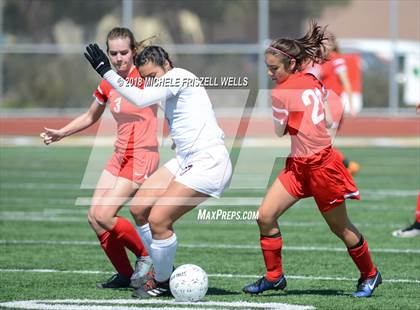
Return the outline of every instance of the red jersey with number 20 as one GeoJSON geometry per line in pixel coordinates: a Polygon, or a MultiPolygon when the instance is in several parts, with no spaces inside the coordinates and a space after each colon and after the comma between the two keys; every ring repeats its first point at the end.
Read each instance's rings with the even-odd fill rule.
{"type": "MultiPolygon", "coordinates": [[[[102,80],[98,87],[94,92],[94,96],[97,102],[102,105],[108,103],[111,112],[117,123],[118,130],[115,145],[116,149],[123,150],[128,150],[142,148],[154,149],[158,147],[157,134],[157,105],[149,106],[145,108],[139,108],[132,104],[119,94],[106,80],[102,80]]],[[[143,80],[134,65],[126,79],[129,83],[143,89],[144,85],[143,80]]]]}
{"type": "Polygon", "coordinates": [[[291,138],[291,152],[290,156],[300,160],[305,163],[311,163],[321,160],[321,151],[331,146],[331,138],[328,133],[326,127],[323,105],[323,99],[326,93],[322,84],[316,77],[311,74],[299,72],[291,75],[282,83],[276,85],[272,92],[272,105],[274,121],[282,124],[286,124],[286,132],[290,134],[291,138]]]}

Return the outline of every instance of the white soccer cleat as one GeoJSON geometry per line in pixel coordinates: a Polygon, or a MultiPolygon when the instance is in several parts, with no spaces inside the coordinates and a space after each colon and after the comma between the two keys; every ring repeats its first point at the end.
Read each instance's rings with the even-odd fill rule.
{"type": "Polygon", "coordinates": [[[415,223],[403,229],[395,230],[397,231],[392,232],[392,234],[394,237],[405,238],[409,238],[413,237],[420,236],[420,224],[419,222],[415,222],[415,223]]]}
{"type": "Polygon", "coordinates": [[[135,266],[135,269],[130,279],[130,286],[134,288],[137,288],[144,284],[148,279],[148,274],[152,267],[152,259],[148,256],[142,256],[137,258],[135,266]]]}

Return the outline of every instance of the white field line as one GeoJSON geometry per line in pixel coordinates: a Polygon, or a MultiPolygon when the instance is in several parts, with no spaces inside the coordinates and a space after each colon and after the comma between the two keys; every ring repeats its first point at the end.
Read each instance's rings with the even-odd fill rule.
{"type": "MultiPolygon", "coordinates": [[[[17,273],[21,272],[36,273],[54,273],[77,274],[105,274],[112,273],[112,271],[81,270],[68,270],[46,269],[11,269],[1,268],[0,272],[4,272],[17,273]]],[[[306,280],[335,281],[349,281],[354,282],[358,280],[358,278],[339,277],[329,276],[312,276],[290,275],[286,275],[287,279],[306,280]]],[[[230,274],[222,274],[219,273],[215,274],[208,274],[208,277],[217,278],[258,278],[262,275],[252,275],[230,274]]],[[[383,282],[394,283],[406,283],[415,284],[420,283],[420,279],[384,279],[383,282]]]]}
{"type": "MultiPolygon", "coordinates": [[[[4,189],[36,189],[43,190],[41,189],[50,190],[76,190],[78,189],[85,190],[90,188],[81,188],[81,183],[61,183],[57,182],[53,183],[31,182],[8,182],[2,181],[0,187],[4,189]]],[[[390,189],[382,190],[364,189],[360,189],[361,196],[374,197],[378,196],[381,197],[399,197],[414,196],[418,195],[419,190],[402,190],[390,189]]],[[[241,201],[245,204],[250,204],[252,205],[261,203],[262,198],[258,197],[258,198],[253,197],[251,198],[222,198],[220,199],[211,199],[208,201],[214,201],[213,204],[220,205],[228,205],[233,203],[238,204],[234,202],[239,199],[241,201]]],[[[83,199],[83,203],[87,203],[86,198],[90,201],[91,197],[80,197],[77,199],[83,199]]],[[[265,191],[265,186],[260,188],[252,188],[251,190],[265,191]]],[[[238,190],[242,190],[239,187],[238,190]]]]}
{"type": "MultiPolygon", "coordinates": [[[[263,197],[223,197],[219,199],[212,198],[199,205],[200,207],[213,206],[258,206],[261,204],[263,197]]],[[[387,191],[379,190],[362,190],[361,192],[362,200],[364,196],[365,197],[380,197],[384,198],[393,197],[406,197],[417,196],[420,190],[391,190],[387,191]]],[[[75,205],[91,205],[91,197],[78,197],[76,200],[75,205]]]]}
{"type": "Polygon", "coordinates": [[[65,205],[74,205],[74,204],[76,200],[75,198],[58,198],[36,197],[0,197],[0,203],[5,204],[3,203],[22,204],[31,205],[35,203],[38,204],[36,205],[41,204],[45,206],[46,204],[65,205]]]}
{"type": "MultiPolygon", "coordinates": [[[[40,245],[94,245],[98,245],[98,241],[81,241],[59,240],[55,241],[51,240],[9,240],[1,239],[0,244],[9,245],[21,245],[25,244],[40,245]]],[[[202,244],[179,244],[178,247],[185,248],[195,248],[218,249],[256,249],[260,250],[260,245],[248,245],[226,244],[214,244],[204,243],[202,244]]],[[[337,248],[321,246],[285,246],[282,250],[291,251],[311,251],[334,252],[347,252],[347,248],[337,248]]],[[[380,249],[370,248],[370,252],[381,253],[413,254],[420,254],[420,249],[407,249],[385,248],[380,249]]]]}
{"type": "MultiPolygon", "coordinates": [[[[177,225],[209,225],[213,224],[218,225],[227,225],[225,224],[234,225],[256,225],[255,220],[240,220],[236,221],[220,220],[214,221],[184,220],[182,219],[177,222],[177,225]]],[[[381,229],[392,229],[399,228],[407,226],[412,223],[412,218],[414,218],[414,212],[410,213],[410,221],[406,223],[380,223],[376,224],[370,223],[364,223],[352,222],[355,226],[360,228],[381,229]]],[[[327,227],[325,222],[321,221],[291,222],[293,221],[279,221],[279,226],[282,227],[327,227]]]]}
{"type": "Polygon", "coordinates": [[[41,178],[42,180],[51,179],[58,180],[62,180],[67,179],[76,181],[80,179],[83,175],[79,172],[57,171],[33,170],[21,169],[23,170],[17,169],[11,170],[4,170],[0,172],[0,178],[14,177],[18,177],[25,178],[23,177],[37,178],[41,178]]]}
{"type": "MultiPolygon", "coordinates": [[[[34,198],[2,197],[0,200],[0,204],[4,212],[19,212],[16,209],[23,207],[29,209],[28,207],[35,209],[43,208],[43,212],[54,212],[57,214],[68,214],[72,213],[77,214],[86,214],[90,206],[91,205],[85,203],[77,205],[75,203],[77,199],[64,199],[34,198]],[[3,209],[7,204],[12,205],[10,210],[3,209]]],[[[351,202],[348,207],[369,211],[392,212],[413,211],[415,207],[415,199],[412,204],[407,204],[407,202],[403,205],[368,203],[361,205],[356,201],[351,202]]],[[[198,208],[217,207],[223,207],[227,210],[231,208],[242,208],[247,211],[250,210],[256,210],[260,206],[257,204],[248,205],[248,204],[227,205],[219,204],[221,205],[211,204],[210,201],[198,206],[198,208]]],[[[301,209],[311,209],[316,208],[314,201],[311,203],[303,203],[305,200],[301,200],[294,205],[292,210],[301,209]]],[[[249,198],[241,198],[246,202],[249,198]]],[[[22,211],[32,212],[32,210],[22,210],[22,211]]],[[[91,198],[82,198],[86,200],[91,198]]]]}
{"type": "Polygon", "coordinates": [[[189,309],[191,305],[195,309],[207,310],[226,309],[249,309],[253,308],[287,310],[307,310],[316,309],[312,306],[302,305],[295,305],[283,303],[278,303],[272,302],[268,303],[250,302],[237,301],[237,302],[210,301],[188,302],[177,302],[174,300],[118,300],[114,299],[110,300],[64,299],[66,300],[41,300],[13,301],[0,303],[0,306],[21,309],[64,310],[70,309],[75,310],[140,310],[154,310],[159,309],[176,310],[189,309]],[[150,306],[165,305],[158,308],[154,307],[144,307],[144,305],[152,305],[150,306]]]}
{"type": "MultiPolygon", "coordinates": [[[[43,211],[45,212],[27,211],[0,211],[0,220],[6,221],[29,222],[42,222],[73,223],[85,223],[87,220],[86,215],[87,211],[81,212],[71,212],[65,213],[51,212],[43,211]],[[72,216],[68,216],[67,214],[71,214],[72,216]],[[74,216],[75,215],[81,215],[79,216],[74,216]]],[[[256,225],[255,220],[233,220],[229,221],[220,219],[216,220],[194,220],[180,219],[177,223],[177,225],[223,225],[227,224],[248,225],[256,225]]],[[[357,227],[375,229],[395,229],[408,224],[409,223],[363,223],[353,222],[357,227]]],[[[287,227],[323,227],[327,224],[322,221],[306,221],[304,222],[280,221],[280,226],[287,227]]]]}
{"type": "Polygon", "coordinates": [[[8,217],[17,216],[43,216],[43,215],[51,217],[51,216],[66,215],[83,215],[85,216],[87,214],[88,210],[75,208],[73,209],[69,208],[63,209],[53,209],[45,208],[41,211],[35,211],[29,210],[31,211],[23,210],[4,210],[0,211],[0,218],[2,218],[2,216],[8,217]]]}
{"type": "Polygon", "coordinates": [[[14,189],[37,190],[76,190],[80,189],[81,185],[80,184],[68,183],[50,183],[30,182],[2,182],[1,184],[1,188],[4,189],[14,189]]]}
{"type": "MultiPolygon", "coordinates": [[[[68,216],[65,214],[61,215],[57,213],[22,211],[0,211],[0,220],[6,221],[29,222],[42,222],[73,223],[85,223],[87,220],[86,216],[77,216],[68,216]]],[[[224,225],[228,224],[233,225],[256,225],[255,220],[232,220],[230,221],[221,219],[208,221],[204,220],[192,220],[180,219],[177,223],[177,225],[224,225]]],[[[363,223],[353,222],[357,227],[375,229],[395,229],[408,224],[409,223],[380,223],[376,224],[370,223],[363,223]]],[[[326,227],[326,223],[322,221],[311,221],[301,222],[281,221],[279,226],[288,227],[326,227]]],[[[70,213],[76,215],[80,213],[70,213]]]]}

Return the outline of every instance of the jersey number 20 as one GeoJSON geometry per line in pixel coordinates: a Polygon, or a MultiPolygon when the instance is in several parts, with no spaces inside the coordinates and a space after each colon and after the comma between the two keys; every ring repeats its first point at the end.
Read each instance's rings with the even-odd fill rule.
{"type": "Polygon", "coordinates": [[[302,94],[302,100],[305,106],[309,106],[313,103],[314,105],[312,111],[311,117],[313,122],[315,125],[319,124],[323,119],[324,121],[324,114],[322,106],[322,95],[319,89],[315,88],[313,91],[313,89],[309,89],[305,90],[302,94]]]}

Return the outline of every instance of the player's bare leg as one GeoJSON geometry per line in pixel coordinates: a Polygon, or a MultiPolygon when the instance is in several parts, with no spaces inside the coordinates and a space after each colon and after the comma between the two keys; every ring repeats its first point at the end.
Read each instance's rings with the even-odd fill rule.
{"type": "Polygon", "coordinates": [[[137,233],[131,223],[126,219],[122,217],[117,217],[118,212],[126,201],[136,192],[138,185],[127,179],[114,176],[105,169],[100,178],[92,200],[92,205],[89,211],[88,216],[89,223],[97,235],[103,249],[106,254],[117,271],[117,274],[112,277],[107,281],[96,286],[102,288],[115,288],[128,287],[130,283],[130,278],[133,274],[133,269],[128,258],[125,248],[127,248],[137,256],[138,260],[149,256],[143,245],[137,233]]]}
{"type": "Polygon", "coordinates": [[[326,212],[323,212],[322,215],[326,221],[329,226],[330,230],[339,238],[343,241],[347,248],[350,248],[358,244],[360,239],[361,235],[357,228],[353,225],[348,217],[345,203],[344,203],[326,212]]]}
{"type": "Polygon", "coordinates": [[[170,294],[169,285],[169,278],[173,270],[173,264],[175,257],[177,245],[177,241],[176,236],[173,230],[173,225],[177,219],[194,208],[200,203],[207,199],[208,195],[201,193],[173,180],[165,192],[156,202],[150,212],[148,219],[152,233],[153,239],[151,246],[151,254],[155,270],[155,276],[145,283],[146,284],[138,289],[133,293],[133,297],[140,298],[145,298],[163,296],[170,294]]]}
{"type": "Polygon", "coordinates": [[[295,203],[300,200],[290,195],[284,187],[280,180],[277,177],[276,179],[266,194],[258,211],[258,218],[257,222],[260,230],[261,235],[268,236],[276,234],[280,232],[278,225],[277,220],[283,213],[295,203]]]}
{"type": "Polygon", "coordinates": [[[261,206],[258,211],[258,225],[261,233],[260,240],[261,247],[263,254],[267,272],[264,276],[257,281],[244,287],[243,292],[251,294],[258,294],[268,290],[283,290],[287,283],[282,270],[282,259],[281,255],[282,241],[282,237],[278,226],[277,219],[290,207],[300,199],[290,195],[284,187],[280,180],[277,178],[265,196],[261,206]]]}
{"type": "Polygon", "coordinates": [[[370,297],[377,286],[382,283],[381,275],[373,263],[369,251],[368,246],[366,241],[357,229],[351,222],[347,214],[345,202],[342,203],[342,204],[322,214],[329,226],[332,232],[342,240],[346,246],[349,254],[356,265],[360,272],[360,277],[357,285],[357,289],[353,296],[358,297],[370,297]]]}
{"type": "Polygon", "coordinates": [[[130,211],[137,225],[140,226],[147,224],[151,208],[155,203],[165,192],[172,181],[174,177],[168,169],[164,166],[162,166],[149,177],[145,181],[137,192],[135,196],[131,202],[130,211]]]}
{"type": "MultiPolygon", "coordinates": [[[[155,203],[165,192],[171,181],[174,177],[164,165],[156,171],[148,178],[144,182],[133,198],[130,204],[130,211],[136,223],[136,229],[141,238],[143,244],[147,249],[149,254],[151,250],[150,248],[152,241],[152,235],[148,221],[148,218],[152,207],[155,203]]],[[[150,278],[147,274],[151,267],[152,263],[150,256],[146,258],[141,258],[137,260],[135,270],[131,280],[131,286],[137,288],[141,286],[150,278]],[[146,271],[146,276],[143,275],[146,271]]]]}

